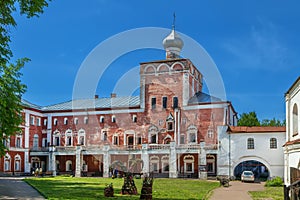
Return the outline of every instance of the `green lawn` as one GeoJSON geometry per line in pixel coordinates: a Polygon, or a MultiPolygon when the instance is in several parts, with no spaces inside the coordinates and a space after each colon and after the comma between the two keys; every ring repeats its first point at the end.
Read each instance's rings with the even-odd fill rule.
{"type": "MultiPolygon", "coordinates": [[[[129,196],[120,194],[123,183],[123,179],[117,178],[118,179],[104,178],[87,178],[63,177],[57,176],[59,177],[33,178],[28,178],[24,180],[38,190],[48,199],[104,199],[104,189],[107,184],[113,183],[115,198],[112,199],[139,199],[139,195],[135,195],[129,196]]],[[[191,179],[187,180],[183,179],[162,179],[156,178],[153,183],[153,199],[207,199],[210,192],[211,191],[219,186],[219,182],[209,181],[203,181],[191,179]]],[[[140,195],[142,184],[142,179],[135,179],[135,184],[140,195]]]]}
{"type": "Polygon", "coordinates": [[[267,199],[278,200],[282,200],[284,199],[283,188],[284,187],[265,187],[265,190],[263,191],[251,191],[249,192],[253,200],[262,200],[267,199]]]}

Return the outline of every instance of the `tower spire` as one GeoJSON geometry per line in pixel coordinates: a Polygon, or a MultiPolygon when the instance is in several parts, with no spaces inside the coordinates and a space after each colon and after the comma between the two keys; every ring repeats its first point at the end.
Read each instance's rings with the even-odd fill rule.
{"type": "Polygon", "coordinates": [[[174,11],[173,15],[173,19],[172,30],[170,34],[163,40],[163,45],[166,52],[166,59],[170,59],[179,58],[180,56],[180,52],[183,46],[183,42],[179,35],[175,32],[175,22],[176,16],[174,11]]]}
{"type": "Polygon", "coordinates": [[[176,15],[174,11],[173,16],[173,20],[172,29],[175,30],[175,25],[176,15]]]}

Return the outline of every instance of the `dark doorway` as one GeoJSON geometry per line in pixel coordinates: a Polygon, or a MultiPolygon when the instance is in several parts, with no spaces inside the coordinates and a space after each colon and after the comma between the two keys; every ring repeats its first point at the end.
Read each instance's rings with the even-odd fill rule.
{"type": "Polygon", "coordinates": [[[247,161],[241,162],[236,168],[235,166],[234,172],[234,176],[238,179],[240,179],[241,175],[243,171],[252,171],[254,174],[255,175],[255,179],[260,180],[267,180],[269,176],[269,169],[262,163],[258,161],[254,160],[249,160],[247,161]]]}

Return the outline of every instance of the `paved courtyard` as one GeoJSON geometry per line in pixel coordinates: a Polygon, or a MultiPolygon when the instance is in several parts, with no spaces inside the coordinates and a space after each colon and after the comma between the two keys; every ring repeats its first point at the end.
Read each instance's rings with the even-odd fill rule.
{"type": "Polygon", "coordinates": [[[24,178],[20,177],[0,177],[0,199],[8,199],[33,200],[41,200],[45,199],[44,197],[29,185],[21,180],[24,178]]]}
{"type": "Polygon", "coordinates": [[[243,183],[239,181],[233,181],[231,182],[230,183],[230,187],[220,187],[213,191],[213,195],[211,196],[210,200],[252,200],[252,199],[248,193],[248,191],[257,191],[264,190],[264,183],[243,183]]]}

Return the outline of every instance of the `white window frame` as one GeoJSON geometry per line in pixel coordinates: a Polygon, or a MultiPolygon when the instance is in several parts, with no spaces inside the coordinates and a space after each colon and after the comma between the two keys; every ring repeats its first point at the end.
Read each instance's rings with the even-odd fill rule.
{"type": "Polygon", "coordinates": [[[158,144],[158,128],[155,126],[151,126],[150,128],[149,126],[148,135],[148,140],[150,144],[158,144]],[[152,143],[152,137],[155,135],[156,142],[154,143],[152,143]]]}
{"type": "Polygon", "coordinates": [[[72,169],[73,165],[72,167],[73,164],[71,160],[67,160],[66,163],[66,171],[68,172],[72,171],[72,169]],[[71,168],[70,166],[71,164],[71,168]]]}
{"type": "Polygon", "coordinates": [[[35,125],[35,116],[32,116],[31,114],[30,119],[30,125],[35,125]]]}
{"type": "Polygon", "coordinates": [[[118,134],[114,134],[113,137],[113,141],[112,139],[113,145],[119,145],[119,135],[118,134]],[[115,142],[115,138],[117,138],[117,142],[115,142]]]}
{"type": "Polygon", "coordinates": [[[133,115],[132,117],[132,121],[133,123],[137,123],[137,115],[133,115]]]}
{"type": "Polygon", "coordinates": [[[56,130],[55,132],[54,130],[53,137],[53,143],[52,144],[56,146],[60,146],[61,144],[61,137],[60,132],[56,130]],[[56,138],[58,138],[58,144],[55,142],[57,141],[56,138]]]}
{"type": "Polygon", "coordinates": [[[7,152],[4,158],[4,171],[11,171],[11,157],[7,152]]]}
{"type": "Polygon", "coordinates": [[[42,138],[42,147],[47,147],[47,138],[42,138]]]}
{"type": "Polygon", "coordinates": [[[36,120],[37,126],[41,126],[41,118],[40,117],[36,117],[36,120]]]}
{"type": "Polygon", "coordinates": [[[81,128],[78,132],[78,144],[83,145],[85,145],[86,141],[86,135],[84,130],[82,129],[81,128]],[[83,136],[83,144],[81,144],[81,139],[83,136]]]}
{"type": "Polygon", "coordinates": [[[149,160],[150,160],[149,164],[150,166],[149,168],[151,173],[152,172],[158,173],[159,171],[159,157],[157,156],[151,156],[149,160]],[[153,164],[156,164],[157,168],[158,169],[154,170],[153,164]]]}
{"type": "Polygon", "coordinates": [[[170,156],[166,155],[161,157],[162,169],[162,173],[169,173],[170,168],[167,172],[165,169],[165,166],[171,167],[169,165],[169,157],[170,156]]]}
{"type": "Polygon", "coordinates": [[[20,135],[16,135],[15,138],[15,147],[18,148],[22,148],[22,136],[20,135]],[[18,139],[19,141],[19,146],[18,143],[18,139]]]}
{"type": "Polygon", "coordinates": [[[108,139],[108,131],[106,130],[102,130],[101,135],[101,140],[103,141],[107,141],[108,139]]]}
{"type": "Polygon", "coordinates": [[[194,162],[195,160],[193,155],[186,155],[183,160],[184,162],[184,172],[187,173],[194,173],[194,162]],[[191,164],[192,166],[192,171],[188,171],[188,164],[191,164]]]}
{"type": "Polygon", "coordinates": [[[207,137],[209,138],[213,138],[214,134],[214,132],[212,128],[209,128],[207,131],[207,137]]]}
{"type": "Polygon", "coordinates": [[[53,122],[54,126],[57,126],[58,124],[58,119],[56,118],[54,118],[53,122]]]}
{"type": "Polygon", "coordinates": [[[100,123],[104,123],[104,116],[100,116],[99,121],[100,123]]]}
{"type": "Polygon", "coordinates": [[[116,123],[116,116],[114,115],[112,115],[111,120],[112,123],[116,123]]]}
{"type": "Polygon", "coordinates": [[[72,130],[68,129],[65,133],[65,146],[73,146],[73,139],[72,130]],[[70,140],[70,145],[69,142],[69,138],[70,140]]]}
{"type": "Polygon", "coordinates": [[[17,171],[21,171],[21,158],[19,154],[17,154],[14,159],[14,170],[17,171]]]}
{"type": "Polygon", "coordinates": [[[67,125],[68,123],[68,118],[66,116],[64,119],[64,125],[67,125]]]}
{"type": "Polygon", "coordinates": [[[197,139],[197,127],[193,125],[189,126],[188,129],[187,133],[188,139],[188,143],[191,144],[196,144],[198,140],[197,139]],[[191,135],[194,134],[195,136],[195,141],[190,140],[192,139],[191,135]]]}
{"type": "Polygon", "coordinates": [[[89,119],[86,115],[84,118],[84,124],[88,124],[88,121],[89,119]]]}
{"type": "Polygon", "coordinates": [[[78,117],[74,118],[74,124],[77,125],[78,123],[78,118],[76,118],[78,117]]]}
{"type": "Polygon", "coordinates": [[[38,134],[34,134],[33,139],[33,148],[38,148],[39,146],[39,135],[38,134]]]}

